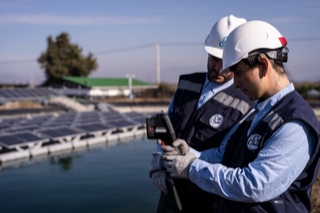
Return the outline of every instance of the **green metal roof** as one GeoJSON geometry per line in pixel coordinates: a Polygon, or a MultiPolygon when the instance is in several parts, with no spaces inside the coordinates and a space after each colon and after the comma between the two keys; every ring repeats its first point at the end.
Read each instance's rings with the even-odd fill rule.
{"type": "MultiPolygon", "coordinates": [[[[99,87],[118,86],[128,86],[128,78],[97,78],[77,77],[63,77],[63,79],[69,81],[88,87],[99,87]]],[[[152,85],[145,82],[134,79],[132,79],[132,86],[147,86],[152,85]]]]}

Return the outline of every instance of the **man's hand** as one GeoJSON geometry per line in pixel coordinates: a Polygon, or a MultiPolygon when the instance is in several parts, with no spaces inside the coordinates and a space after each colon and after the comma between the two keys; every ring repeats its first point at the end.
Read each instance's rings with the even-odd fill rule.
{"type": "Polygon", "coordinates": [[[172,143],[172,147],[170,146],[162,146],[161,149],[163,151],[163,155],[184,155],[188,153],[190,149],[188,145],[185,141],[186,140],[178,139],[172,143]]]}
{"type": "Polygon", "coordinates": [[[192,162],[196,160],[198,158],[192,153],[187,153],[187,154],[183,156],[181,155],[163,155],[163,160],[167,161],[166,165],[168,166],[167,170],[170,174],[172,178],[189,179],[189,170],[192,163],[192,162]]]}
{"type": "Polygon", "coordinates": [[[152,180],[153,184],[157,187],[166,195],[168,194],[168,191],[166,183],[166,170],[161,170],[154,172],[152,175],[152,180]]]}
{"type": "Polygon", "coordinates": [[[158,152],[152,153],[153,157],[150,164],[151,164],[150,167],[149,176],[152,177],[152,174],[157,171],[160,170],[164,169],[165,168],[164,166],[164,162],[161,157],[162,157],[162,154],[158,152]]]}

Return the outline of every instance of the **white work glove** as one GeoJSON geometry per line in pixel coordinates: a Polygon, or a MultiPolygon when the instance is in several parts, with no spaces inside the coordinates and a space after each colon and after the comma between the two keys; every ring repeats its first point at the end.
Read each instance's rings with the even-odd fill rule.
{"type": "Polygon", "coordinates": [[[153,157],[150,164],[151,164],[150,167],[149,176],[152,177],[152,174],[157,171],[160,170],[165,169],[164,164],[164,162],[161,157],[162,157],[162,153],[156,152],[152,154],[153,156],[153,157]]]}
{"type": "Polygon", "coordinates": [[[193,161],[194,161],[198,158],[192,153],[188,153],[185,155],[163,155],[163,160],[167,161],[166,165],[168,166],[167,170],[170,174],[172,178],[189,179],[189,173],[190,167],[193,161]]]}
{"type": "Polygon", "coordinates": [[[172,146],[162,146],[161,149],[163,151],[163,155],[184,155],[188,153],[190,149],[190,148],[186,142],[185,140],[181,139],[176,139],[172,144],[172,146]]]}
{"type": "Polygon", "coordinates": [[[158,170],[160,171],[155,171],[152,175],[152,180],[153,184],[157,187],[166,195],[168,194],[168,191],[166,183],[166,170],[158,170]]]}

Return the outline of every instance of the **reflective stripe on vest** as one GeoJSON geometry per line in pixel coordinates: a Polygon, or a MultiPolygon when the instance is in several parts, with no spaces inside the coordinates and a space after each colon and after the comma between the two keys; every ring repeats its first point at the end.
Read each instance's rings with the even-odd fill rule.
{"type": "Polygon", "coordinates": [[[249,104],[242,100],[238,99],[226,94],[227,93],[221,92],[215,96],[214,99],[215,100],[225,105],[233,108],[239,111],[243,114],[246,114],[251,107],[249,104]]]}
{"type": "Polygon", "coordinates": [[[182,80],[179,82],[178,89],[191,91],[193,92],[200,93],[202,86],[202,84],[196,83],[191,82],[191,81],[182,80]]]}
{"type": "Polygon", "coordinates": [[[276,113],[273,112],[275,111],[270,111],[267,116],[262,120],[267,123],[268,123],[269,128],[273,131],[284,122],[282,118],[276,113]]]}

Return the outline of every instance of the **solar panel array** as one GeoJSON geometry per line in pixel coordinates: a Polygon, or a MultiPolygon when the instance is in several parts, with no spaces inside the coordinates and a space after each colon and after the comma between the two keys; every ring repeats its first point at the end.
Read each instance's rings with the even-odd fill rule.
{"type": "Polygon", "coordinates": [[[31,100],[37,100],[42,99],[50,95],[57,95],[57,93],[53,91],[48,88],[33,88],[35,89],[27,88],[12,88],[8,89],[0,89],[0,99],[3,101],[12,101],[31,100]]]}
{"type": "Polygon", "coordinates": [[[20,146],[32,144],[32,143],[45,142],[52,140],[57,140],[61,138],[90,135],[98,132],[117,131],[127,129],[127,128],[142,127],[145,125],[145,119],[150,115],[134,112],[122,114],[114,111],[110,112],[101,112],[93,111],[91,112],[80,112],[62,113],[57,116],[51,115],[40,116],[29,118],[23,118],[3,119],[0,123],[0,145],[6,148],[10,149],[20,146]]]}

